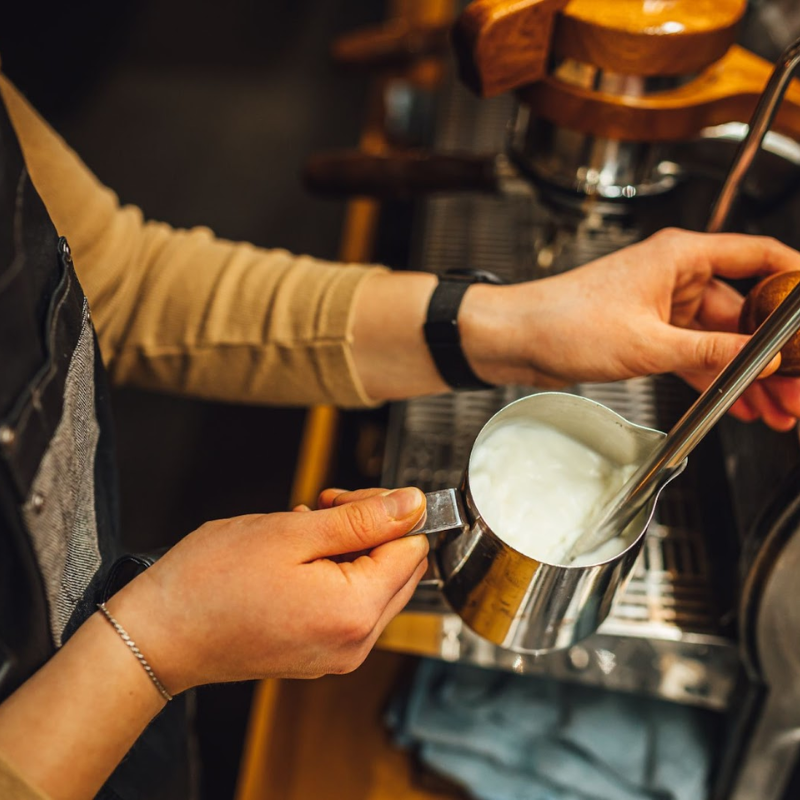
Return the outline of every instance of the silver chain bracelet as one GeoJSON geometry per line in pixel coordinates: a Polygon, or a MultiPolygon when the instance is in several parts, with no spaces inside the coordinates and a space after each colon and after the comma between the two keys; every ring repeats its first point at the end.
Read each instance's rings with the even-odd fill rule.
{"type": "Polygon", "coordinates": [[[104,603],[101,603],[96,606],[103,614],[114,629],[131,651],[140,663],[162,696],[168,701],[174,699],[159,680],[142,653],[127,633],[111,614],[104,603]]]}

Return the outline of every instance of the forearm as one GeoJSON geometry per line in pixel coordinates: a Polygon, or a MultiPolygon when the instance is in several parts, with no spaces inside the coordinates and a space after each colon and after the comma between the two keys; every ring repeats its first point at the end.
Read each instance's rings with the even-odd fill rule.
{"type": "Polygon", "coordinates": [[[430,274],[397,272],[377,275],[364,282],[355,298],[352,321],[353,353],[355,368],[367,394],[375,400],[398,399],[446,391],[446,386],[439,375],[426,347],[423,331],[428,302],[436,284],[436,277],[430,274]]]}
{"type": "Polygon", "coordinates": [[[106,620],[95,613],[54,657],[0,706],[0,755],[34,786],[55,800],[68,800],[91,797],[95,794],[149,722],[166,703],[141,666],[106,620]]]}
{"type": "MultiPolygon", "coordinates": [[[[431,295],[438,279],[429,273],[397,272],[377,275],[364,283],[356,297],[353,314],[353,352],[356,368],[366,392],[376,400],[390,400],[443,392],[449,390],[435,367],[424,338],[423,328],[431,295]]],[[[530,383],[537,377],[525,357],[525,337],[539,337],[536,308],[538,294],[536,285],[528,284],[524,303],[509,302],[509,294],[520,291],[512,288],[475,284],[465,292],[458,314],[458,328],[465,357],[477,376],[490,383],[530,383]]]]}

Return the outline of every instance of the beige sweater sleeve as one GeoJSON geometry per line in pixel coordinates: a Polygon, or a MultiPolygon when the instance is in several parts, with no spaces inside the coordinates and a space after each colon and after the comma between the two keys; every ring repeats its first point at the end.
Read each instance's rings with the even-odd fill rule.
{"type": "Polygon", "coordinates": [[[0,76],[0,90],[19,139],[30,175],[60,235],[66,236],[72,249],[76,270],[89,300],[103,358],[114,382],[214,399],[257,403],[304,404],[327,402],[349,407],[371,404],[355,372],[351,346],[351,311],[360,283],[381,268],[327,263],[316,259],[217,239],[208,229],[177,230],[161,223],[145,221],[138,207],[120,206],[114,193],[103,186],[59,136],[43,120],[4,76],[0,76]]]}
{"type": "Polygon", "coordinates": [[[47,797],[29,784],[6,762],[0,756],[0,797],[4,800],[48,800],[47,797]]]}

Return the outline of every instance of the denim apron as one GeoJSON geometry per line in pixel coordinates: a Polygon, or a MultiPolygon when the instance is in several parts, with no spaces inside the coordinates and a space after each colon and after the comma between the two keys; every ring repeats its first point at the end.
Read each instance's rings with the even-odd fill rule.
{"type": "MultiPolygon", "coordinates": [[[[54,653],[95,609],[105,583],[120,555],[116,471],[107,379],[94,334],[89,306],[75,273],[67,240],[59,237],[29,177],[13,128],[0,102],[0,702],[4,699],[54,653]]],[[[194,796],[187,746],[187,699],[179,696],[151,724],[98,795],[103,800],[149,800],[187,798],[194,796]]]]}

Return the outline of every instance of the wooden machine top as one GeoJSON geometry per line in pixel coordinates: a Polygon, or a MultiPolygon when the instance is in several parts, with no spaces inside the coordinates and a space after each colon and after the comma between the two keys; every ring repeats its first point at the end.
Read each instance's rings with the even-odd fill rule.
{"type": "Polygon", "coordinates": [[[693,74],[720,59],[734,41],[737,25],[745,10],[746,0],[522,0],[473,0],[455,24],[454,39],[463,79],[482,96],[492,96],[541,79],[546,74],[551,56],[571,58],[619,74],[644,76],[693,74]]]}
{"type": "MultiPolygon", "coordinates": [[[[534,112],[558,125],[592,135],[621,140],[659,141],[690,138],[709,125],[748,120],[774,66],[735,44],[736,28],[745,10],[746,0],[474,0],[457,20],[452,35],[462,81],[483,97],[514,90],[534,112]],[[564,79],[552,66],[565,58],[613,74],[643,78],[681,76],[686,78],[673,88],[641,94],[614,94],[595,87],[579,86],[564,79]]],[[[800,140],[800,82],[791,84],[774,125],[776,130],[800,140]]]]}

